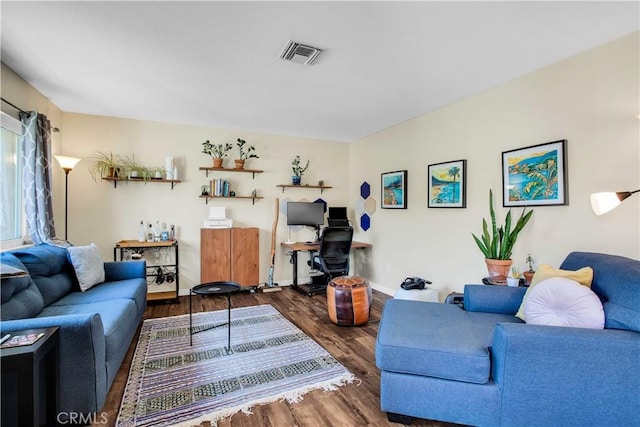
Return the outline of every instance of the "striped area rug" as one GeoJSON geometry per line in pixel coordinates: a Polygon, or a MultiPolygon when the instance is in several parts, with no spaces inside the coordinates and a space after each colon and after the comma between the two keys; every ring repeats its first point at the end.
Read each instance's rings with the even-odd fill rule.
{"type": "Polygon", "coordinates": [[[337,387],[353,381],[354,376],[319,345],[286,319],[271,305],[231,309],[231,352],[226,351],[227,326],[205,330],[209,327],[227,322],[227,310],[193,314],[194,330],[203,330],[193,335],[193,347],[189,346],[189,315],[144,320],[117,420],[116,426],[193,426],[205,421],[216,422],[239,411],[250,413],[251,407],[284,399],[290,402],[300,401],[305,393],[316,389],[333,390],[337,387]]]}

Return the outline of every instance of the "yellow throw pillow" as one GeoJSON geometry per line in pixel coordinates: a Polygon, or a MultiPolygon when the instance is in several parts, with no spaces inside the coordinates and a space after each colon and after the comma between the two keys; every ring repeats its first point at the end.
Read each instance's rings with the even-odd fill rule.
{"type": "Polygon", "coordinates": [[[540,265],[533,277],[531,284],[524,295],[523,300],[518,311],[515,316],[524,321],[525,321],[524,308],[527,297],[532,288],[543,280],[553,277],[560,277],[573,280],[590,289],[593,278],[593,269],[590,267],[584,267],[576,271],[568,270],[563,270],[554,268],[549,265],[544,264],[540,265]]]}

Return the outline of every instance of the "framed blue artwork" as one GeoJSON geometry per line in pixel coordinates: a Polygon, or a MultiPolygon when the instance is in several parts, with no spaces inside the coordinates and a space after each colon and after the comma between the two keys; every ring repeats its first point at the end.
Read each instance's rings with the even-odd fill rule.
{"type": "Polygon", "coordinates": [[[429,208],[466,208],[466,160],[457,160],[428,165],[427,199],[429,208]]]}
{"type": "Polygon", "coordinates": [[[568,196],[566,140],[560,140],[509,151],[502,152],[503,186],[503,206],[507,207],[516,206],[537,206],[568,205],[568,196]]]}
{"type": "Polygon", "coordinates": [[[382,199],[381,206],[384,209],[407,209],[407,170],[401,170],[392,172],[382,173],[381,178],[382,199]]]}

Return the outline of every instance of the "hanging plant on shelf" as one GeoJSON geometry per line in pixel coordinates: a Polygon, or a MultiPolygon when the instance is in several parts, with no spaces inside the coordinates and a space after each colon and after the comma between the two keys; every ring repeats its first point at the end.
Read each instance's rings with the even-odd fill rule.
{"type": "Polygon", "coordinates": [[[309,160],[307,160],[305,167],[301,167],[301,159],[299,155],[296,155],[294,159],[291,164],[292,164],[292,168],[293,174],[292,179],[293,185],[300,185],[302,176],[305,173],[309,166],[309,160]]]}
{"type": "Polygon", "coordinates": [[[107,154],[99,151],[92,156],[88,158],[94,161],[90,167],[89,172],[96,183],[98,178],[107,177],[117,177],[124,171],[123,162],[119,155],[111,153],[107,154]]]}
{"type": "Polygon", "coordinates": [[[232,149],[232,145],[228,143],[222,144],[212,144],[208,139],[202,143],[203,148],[202,153],[207,154],[211,156],[213,160],[213,165],[216,169],[222,167],[223,158],[227,156],[227,152],[232,149]]]}
{"type": "Polygon", "coordinates": [[[247,159],[256,158],[260,157],[254,153],[256,147],[252,146],[248,146],[247,150],[244,152],[244,146],[247,142],[245,140],[238,138],[236,144],[239,150],[239,159],[235,159],[235,169],[244,169],[244,164],[247,159]]]}

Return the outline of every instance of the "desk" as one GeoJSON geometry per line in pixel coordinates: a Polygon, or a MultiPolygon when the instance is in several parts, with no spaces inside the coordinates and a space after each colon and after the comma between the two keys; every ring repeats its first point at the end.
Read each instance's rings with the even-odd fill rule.
{"type": "MultiPolygon", "coordinates": [[[[302,251],[309,252],[315,252],[319,250],[320,246],[319,241],[318,243],[300,242],[282,242],[281,246],[292,251],[291,255],[292,271],[292,288],[301,293],[311,296],[315,293],[313,290],[309,291],[304,290],[301,286],[310,284],[298,284],[298,252],[302,251]]],[[[364,242],[352,241],[351,245],[351,249],[363,249],[371,247],[372,245],[364,242]]]]}

